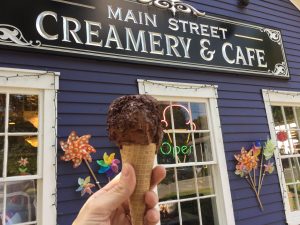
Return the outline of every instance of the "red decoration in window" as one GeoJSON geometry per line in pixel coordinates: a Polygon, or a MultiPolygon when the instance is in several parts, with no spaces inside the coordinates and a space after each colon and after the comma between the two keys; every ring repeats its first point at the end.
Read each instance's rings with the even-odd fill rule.
{"type": "Polygon", "coordinates": [[[277,133],[277,140],[283,142],[287,140],[288,138],[287,132],[283,131],[281,131],[277,133]]]}

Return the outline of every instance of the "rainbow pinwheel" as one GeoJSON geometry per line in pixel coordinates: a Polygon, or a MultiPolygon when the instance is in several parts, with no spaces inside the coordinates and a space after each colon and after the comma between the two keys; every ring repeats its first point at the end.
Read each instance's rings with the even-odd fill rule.
{"type": "Polygon", "coordinates": [[[90,195],[93,193],[92,189],[90,189],[96,186],[94,184],[90,183],[90,176],[89,176],[84,179],[82,178],[78,178],[78,183],[80,186],[76,189],[77,193],[79,191],[81,191],[81,196],[82,196],[87,193],[90,195]]]}
{"type": "Polygon", "coordinates": [[[108,157],[108,154],[105,152],[103,156],[103,160],[97,160],[98,165],[100,165],[100,169],[98,171],[99,174],[101,174],[105,173],[108,177],[112,177],[116,174],[117,174],[119,170],[118,165],[120,162],[119,160],[114,158],[115,157],[115,153],[111,153],[108,157]]]}
{"type": "Polygon", "coordinates": [[[75,131],[72,131],[68,138],[67,142],[61,141],[60,144],[64,152],[64,154],[61,158],[62,160],[67,161],[72,161],[73,163],[73,167],[75,168],[81,165],[82,160],[86,160],[90,162],[92,162],[92,158],[89,153],[94,153],[97,151],[90,145],[89,144],[89,140],[91,136],[92,135],[85,135],[81,137],[78,137],[75,131]]]}

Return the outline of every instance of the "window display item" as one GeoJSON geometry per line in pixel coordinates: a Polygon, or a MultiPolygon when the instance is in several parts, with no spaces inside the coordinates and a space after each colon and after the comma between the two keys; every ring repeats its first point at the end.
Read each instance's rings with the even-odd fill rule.
{"type": "Polygon", "coordinates": [[[145,211],[144,194],[150,189],[150,184],[151,174],[155,157],[162,140],[162,130],[159,106],[157,101],[152,97],[144,95],[134,95],[130,96],[124,96],[117,99],[110,105],[108,116],[108,125],[109,139],[117,143],[121,150],[122,163],[129,163],[134,167],[136,175],[136,188],[130,199],[130,207],[132,222],[133,225],[142,225],[145,211]]]}

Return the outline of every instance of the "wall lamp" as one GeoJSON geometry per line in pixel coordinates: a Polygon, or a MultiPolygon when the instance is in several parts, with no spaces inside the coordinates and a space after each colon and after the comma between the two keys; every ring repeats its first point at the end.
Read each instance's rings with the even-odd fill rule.
{"type": "Polygon", "coordinates": [[[250,0],[239,0],[239,6],[243,8],[244,7],[246,7],[249,3],[250,0]]]}

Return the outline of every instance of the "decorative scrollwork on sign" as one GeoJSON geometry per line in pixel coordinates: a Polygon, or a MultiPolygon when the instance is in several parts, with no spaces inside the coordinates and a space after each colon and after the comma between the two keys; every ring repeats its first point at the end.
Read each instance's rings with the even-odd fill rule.
{"type": "Polygon", "coordinates": [[[281,76],[288,76],[288,71],[287,64],[284,62],[280,63],[278,63],[276,64],[274,70],[272,71],[270,70],[268,71],[274,75],[281,76]]]}
{"type": "Polygon", "coordinates": [[[5,24],[0,24],[0,42],[14,43],[23,46],[30,46],[37,47],[41,45],[41,43],[40,41],[36,41],[36,44],[33,44],[33,41],[27,41],[24,37],[21,31],[17,28],[11,25],[5,24]]]}
{"type": "Polygon", "coordinates": [[[137,0],[137,2],[144,4],[153,5],[159,8],[164,9],[168,9],[173,12],[173,16],[175,16],[176,12],[180,12],[187,13],[187,14],[192,13],[197,16],[204,16],[205,14],[204,12],[200,12],[192,6],[188,4],[184,3],[180,0],[137,0]]]}
{"type": "Polygon", "coordinates": [[[261,29],[262,32],[266,32],[271,40],[279,44],[280,45],[282,45],[282,40],[281,36],[280,31],[275,30],[271,29],[270,29],[264,28],[266,29],[261,29]]]}

